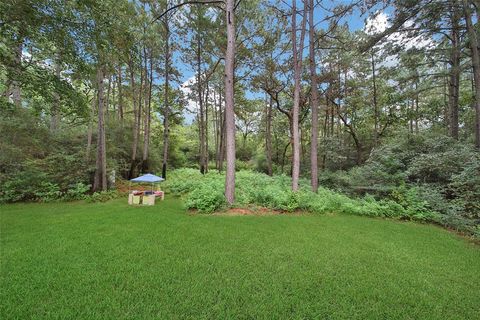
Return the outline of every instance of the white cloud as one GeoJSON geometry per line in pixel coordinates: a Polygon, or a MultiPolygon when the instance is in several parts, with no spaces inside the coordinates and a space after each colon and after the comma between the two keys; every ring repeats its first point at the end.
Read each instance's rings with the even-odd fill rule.
{"type": "Polygon", "coordinates": [[[369,17],[366,21],[365,25],[364,30],[368,35],[372,35],[385,31],[390,25],[389,21],[388,20],[388,15],[383,12],[377,12],[377,13],[369,17]]]}
{"type": "MultiPolygon", "coordinates": [[[[385,41],[376,45],[375,48],[379,50],[380,53],[384,53],[386,41],[387,42],[395,46],[403,48],[403,51],[415,48],[420,49],[430,48],[434,46],[434,42],[432,38],[427,38],[421,35],[413,36],[413,37],[405,32],[395,32],[386,37],[385,41]]],[[[369,35],[374,35],[382,32],[391,26],[390,17],[387,13],[383,12],[377,12],[368,18],[365,23],[364,32],[369,35]]],[[[387,55],[382,63],[382,66],[392,67],[398,64],[398,57],[395,53],[394,55],[387,55]]],[[[414,22],[410,20],[405,23],[405,27],[414,27],[414,22]]]]}
{"type": "Polygon", "coordinates": [[[198,109],[197,103],[196,99],[192,99],[191,94],[192,96],[192,91],[191,87],[195,84],[195,75],[193,75],[180,85],[180,90],[184,95],[186,99],[185,100],[187,103],[185,107],[186,107],[183,114],[185,121],[187,124],[191,124],[193,122],[198,109]]]}

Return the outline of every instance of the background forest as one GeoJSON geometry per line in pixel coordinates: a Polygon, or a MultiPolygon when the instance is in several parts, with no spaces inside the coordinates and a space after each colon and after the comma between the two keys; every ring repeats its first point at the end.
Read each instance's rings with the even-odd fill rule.
{"type": "Polygon", "coordinates": [[[149,172],[166,177],[169,189],[179,193],[195,190],[186,205],[207,213],[234,201],[223,196],[224,176],[215,172],[225,171],[228,124],[226,61],[233,62],[234,125],[235,134],[233,162],[238,173],[236,204],[267,206],[278,210],[343,211],[358,214],[399,217],[433,221],[468,233],[480,234],[480,61],[478,51],[478,2],[469,0],[400,0],[302,1],[250,0],[238,1],[110,0],[94,1],[4,0],[0,4],[0,202],[74,200],[91,193],[115,189],[115,182],[149,172]],[[227,12],[234,12],[234,60],[228,59],[227,12]]]}

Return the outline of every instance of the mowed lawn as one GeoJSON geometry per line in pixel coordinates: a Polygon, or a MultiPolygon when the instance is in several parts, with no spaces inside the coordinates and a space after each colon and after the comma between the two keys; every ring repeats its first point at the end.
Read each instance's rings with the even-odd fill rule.
{"type": "Polygon", "coordinates": [[[480,319],[480,247],[435,226],[343,215],[213,216],[187,215],[178,199],[170,199],[151,207],[131,207],[123,199],[101,204],[69,203],[47,204],[22,204],[1,206],[1,319],[55,318],[68,319],[480,319]]]}

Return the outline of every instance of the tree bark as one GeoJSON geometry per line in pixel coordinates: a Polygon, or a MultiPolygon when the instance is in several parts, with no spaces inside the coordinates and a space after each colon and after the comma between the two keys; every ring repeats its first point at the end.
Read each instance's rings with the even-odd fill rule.
{"type": "MultiPolygon", "coordinates": [[[[59,123],[60,103],[60,96],[59,94],[56,90],[54,93],[54,101],[52,107],[52,111],[50,125],[50,131],[52,132],[56,132],[58,128],[59,123]]],[[[55,64],[55,74],[58,82],[60,80],[61,66],[61,62],[60,55],[57,53],[55,64]]]]}
{"type": "Polygon", "coordinates": [[[215,160],[215,167],[218,171],[218,156],[219,136],[219,121],[218,110],[217,105],[218,107],[217,100],[217,95],[214,86],[213,97],[213,115],[214,119],[213,120],[214,140],[215,160]]]}
{"type": "Polygon", "coordinates": [[[474,102],[475,108],[475,144],[476,148],[480,149],[480,58],[478,46],[478,36],[476,31],[473,26],[472,21],[470,10],[470,6],[466,0],[463,0],[463,4],[467,30],[470,40],[470,46],[472,59],[473,73],[475,89],[475,98],[474,102]]]}
{"type": "Polygon", "coordinates": [[[407,103],[409,106],[409,129],[411,134],[413,134],[414,130],[414,120],[413,122],[414,116],[414,100],[413,98],[407,103]],[[410,103],[411,101],[411,105],[410,103]]]}
{"type": "Polygon", "coordinates": [[[199,140],[200,144],[199,148],[200,158],[199,160],[200,164],[200,171],[203,175],[206,171],[205,166],[205,135],[204,104],[201,79],[201,47],[200,32],[197,28],[197,46],[196,50],[197,66],[197,90],[198,108],[199,106],[198,114],[199,136],[199,140]]]}
{"type": "Polygon", "coordinates": [[[416,80],[415,83],[415,108],[414,112],[415,124],[415,133],[418,134],[419,132],[419,101],[418,84],[418,80],[416,80]]]}
{"type": "Polygon", "coordinates": [[[445,130],[445,134],[449,134],[450,121],[449,118],[450,118],[449,113],[449,94],[448,92],[449,88],[448,63],[444,63],[443,69],[446,76],[442,77],[443,81],[443,123],[445,130]]]}
{"type": "Polygon", "coordinates": [[[207,79],[206,82],[206,88],[204,108],[204,119],[205,117],[204,126],[204,135],[205,139],[204,156],[204,163],[205,173],[209,172],[208,171],[209,157],[209,143],[208,126],[209,122],[208,118],[209,94],[210,93],[209,88],[209,83],[207,79]]]}
{"type": "Polygon", "coordinates": [[[269,101],[267,106],[266,119],[266,131],[265,136],[266,142],[265,140],[266,146],[267,174],[270,176],[274,175],[273,174],[272,163],[272,146],[271,135],[272,113],[272,99],[270,95],[269,97],[269,101]]]}
{"type": "Polygon", "coordinates": [[[110,101],[112,88],[111,83],[112,85],[112,76],[110,75],[108,75],[108,80],[107,93],[104,105],[105,113],[106,113],[106,117],[105,121],[108,121],[109,113],[110,101]]]}
{"type": "Polygon", "coordinates": [[[297,10],[296,7],[296,0],[294,0],[292,10],[292,35],[293,53],[294,75],[294,88],[293,111],[292,119],[293,123],[292,132],[293,130],[293,148],[292,171],[292,191],[297,192],[298,188],[300,169],[300,153],[299,120],[300,97],[301,91],[301,83],[302,59],[306,26],[306,17],[307,7],[304,2],[304,10],[302,22],[299,48],[297,50],[296,21],[297,10]]]}
{"type": "Polygon", "coordinates": [[[146,50],[144,50],[145,62],[145,107],[144,130],[144,142],[142,160],[142,172],[144,173],[148,172],[149,168],[149,150],[150,134],[151,112],[151,100],[153,81],[153,66],[152,55],[150,51],[150,64],[148,64],[148,58],[146,50]]]}
{"type": "Polygon", "coordinates": [[[133,136],[131,158],[131,163],[129,173],[129,179],[133,178],[136,165],[137,152],[138,146],[139,120],[139,115],[138,117],[139,109],[137,106],[137,98],[135,80],[134,68],[132,58],[131,58],[129,62],[130,80],[132,92],[133,104],[133,112],[134,116],[133,127],[133,136]]]}
{"type": "Polygon", "coordinates": [[[376,69],[375,58],[373,50],[372,49],[371,58],[372,74],[373,90],[373,94],[374,116],[374,147],[378,146],[378,138],[379,118],[379,113],[377,99],[377,95],[376,74],[376,69]]]}
{"type": "Polygon", "coordinates": [[[318,108],[319,100],[318,95],[315,52],[315,41],[314,18],[314,0],[309,0],[309,54],[311,85],[311,98],[310,96],[312,122],[311,129],[311,146],[310,150],[311,164],[311,186],[313,192],[317,192],[318,188],[318,134],[319,130],[318,113],[318,108]]]}
{"type": "Polygon", "coordinates": [[[164,93],[164,99],[163,130],[163,148],[162,171],[162,178],[166,179],[167,166],[168,162],[169,135],[169,118],[170,114],[169,97],[169,84],[170,62],[170,32],[168,22],[166,19],[165,24],[166,31],[165,44],[165,64],[164,68],[165,70],[164,93]]]}
{"type": "Polygon", "coordinates": [[[225,55],[225,123],[226,145],[226,169],[225,192],[225,196],[227,201],[230,205],[234,203],[235,197],[235,125],[234,102],[234,71],[235,49],[235,36],[234,13],[235,0],[226,0],[226,8],[227,42],[227,47],[225,55]]]}
{"type": "Polygon", "coordinates": [[[458,112],[459,100],[459,90],[460,68],[460,38],[459,15],[455,0],[453,1],[451,7],[452,8],[451,15],[451,38],[452,46],[450,56],[450,61],[451,65],[450,72],[449,101],[449,122],[450,126],[449,131],[451,137],[458,140],[459,134],[458,112]]]}
{"type": "Polygon", "coordinates": [[[106,152],[105,129],[105,125],[104,118],[105,114],[104,105],[104,74],[103,65],[97,66],[97,84],[98,122],[97,145],[96,168],[93,187],[93,191],[103,191],[107,190],[106,162],[106,152]]]}
{"type": "Polygon", "coordinates": [[[85,160],[87,164],[89,163],[90,159],[91,146],[92,142],[93,126],[93,121],[95,109],[96,101],[95,95],[93,98],[92,96],[90,115],[88,127],[87,132],[87,143],[86,147],[85,160]]]}
{"type": "Polygon", "coordinates": [[[223,169],[223,165],[225,157],[226,149],[225,136],[225,122],[225,108],[222,112],[222,100],[226,100],[224,98],[222,99],[223,94],[220,92],[219,112],[220,134],[219,155],[219,164],[218,169],[220,173],[223,169]]]}
{"type": "Polygon", "coordinates": [[[122,83],[122,68],[120,63],[119,62],[118,69],[118,74],[117,78],[118,84],[117,82],[118,90],[118,110],[119,118],[122,124],[123,124],[124,117],[123,110],[123,102],[122,83]]]}
{"type": "Polygon", "coordinates": [[[327,137],[329,136],[328,124],[329,116],[329,109],[330,111],[329,103],[328,99],[325,99],[325,110],[323,126],[322,139],[323,149],[321,165],[321,169],[325,171],[326,165],[326,161],[327,157],[326,156],[327,150],[326,145],[327,141],[327,137]]]}
{"type": "Polygon", "coordinates": [[[14,49],[14,70],[13,79],[11,82],[11,87],[10,91],[12,96],[12,101],[17,108],[21,107],[22,102],[20,82],[19,79],[21,72],[22,53],[23,47],[23,38],[18,40],[14,49]]]}

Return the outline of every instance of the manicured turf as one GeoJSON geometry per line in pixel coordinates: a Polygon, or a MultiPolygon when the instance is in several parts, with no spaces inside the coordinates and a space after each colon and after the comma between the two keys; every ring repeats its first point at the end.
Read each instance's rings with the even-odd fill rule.
{"type": "Polygon", "coordinates": [[[168,200],[153,207],[130,207],[122,200],[100,204],[25,204],[1,206],[1,318],[90,319],[337,319],[480,319],[480,247],[437,227],[352,216],[191,216],[186,214],[178,200],[168,200]]]}

